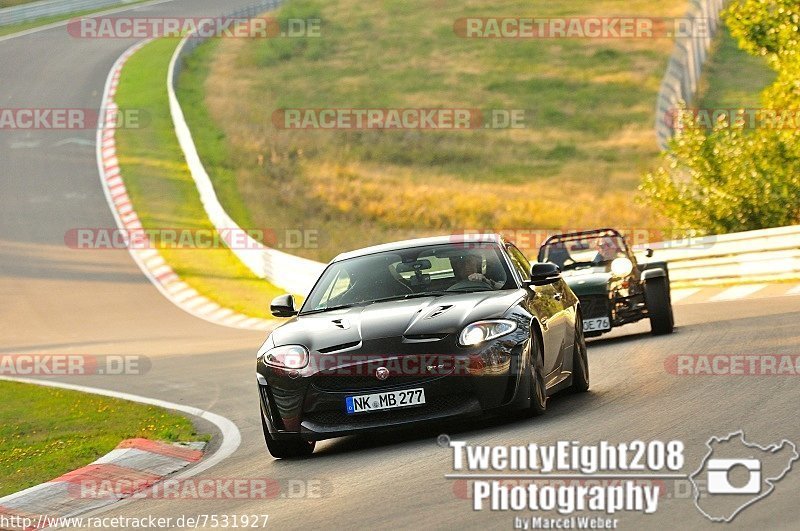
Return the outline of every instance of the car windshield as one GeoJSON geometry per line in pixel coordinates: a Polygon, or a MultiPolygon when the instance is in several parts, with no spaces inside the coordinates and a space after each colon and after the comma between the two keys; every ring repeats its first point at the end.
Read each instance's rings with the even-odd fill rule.
{"type": "Polygon", "coordinates": [[[412,298],[429,295],[444,295],[452,293],[512,289],[516,286],[498,245],[485,243],[449,243],[444,244],[383,252],[346,259],[332,264],[327,268],[303,305],[300,314],[318,312],[365,303],[412,298]]]}
{"type": "Polygon", "coordinates": [[[600,232],[582,235],[568,236],[546,244],[540,249],[539,261],[553,262],[563,270],[577,269],[585,267],[607,267],[615,258],[627,256],[626,245],[623,239],[616,234],[605,232],[600,232]]]}

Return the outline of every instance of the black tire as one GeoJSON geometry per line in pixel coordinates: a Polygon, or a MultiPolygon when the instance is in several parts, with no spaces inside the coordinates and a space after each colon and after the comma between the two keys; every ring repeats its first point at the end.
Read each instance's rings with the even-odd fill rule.
{"type": "Polygon", "coordinates": [[[582,320],[579,314],[576,323],[573,353],[572,378],[571,390],[576,393],[580,393],[588,391],[590,384],[589,375],[588,354],[583,331],[582,320]]]}
{"type": "Polygon", "coordinates": [[[290,439],[277,439],[272,436],[263,417],[263,410],[262,413],[262,425],[265,441],[269,452],[273,457],[282,459],[291,458],[297,458],[310,456],[313,452],[315,447],[315,441],[305,441],[299,437],[290,439]]]}
{"type": "Polygon", "coordinates": [[[674,321],[668,282],[665,277],[656,277],[646,281],[645,286],[645,298],[651,326],[651,333],[654,335],[663,335],[672,333],[674,328],[674,321]]]}
{"type": "Polygon", "coordinates": [[[538,339],[535,336],[532,341],[530,370],[530,385],[529,389],[530,401],[530,405],[527,414],[532,417],[541,415],[545,413],[547,400],[546,389],[543,374],[543,364],[541,350],[538,339]]]}

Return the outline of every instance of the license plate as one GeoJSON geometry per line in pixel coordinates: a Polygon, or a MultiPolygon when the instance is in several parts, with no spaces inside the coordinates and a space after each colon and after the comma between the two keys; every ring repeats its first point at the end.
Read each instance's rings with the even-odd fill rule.
{"type": "Polygon", "coordinates": [[[600,317],[602,318],[586,319],[583,320],[583,332],[594,331],[601,331],[610,330],[611,328],[610,322],[608,317],[600,317]]]}
{"type": "Polygon", "coordinates": [[[417,389],[412,389],[365,395],[353,396],[345,397],[347,414],[353,414],[373,411],[377,411],[425,404],[424,388],[417,389]]]}

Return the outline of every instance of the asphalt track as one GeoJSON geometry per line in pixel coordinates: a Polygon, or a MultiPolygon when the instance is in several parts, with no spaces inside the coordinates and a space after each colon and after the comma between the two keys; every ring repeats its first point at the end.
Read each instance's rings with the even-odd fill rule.
{"type": "MultiPolygon", "coordinates": [[[[269,514],[272,526],[279,528],[511,528],[513,516],[531,516],[527,513],[474,511],[444,474],[451,473],[451,451],[435,444],[440,432],[476,444],[554,443],[560,440],[627,442],[636,439],[681,439],[686,443],[687,475],[701,462],[708,438],[742,429],[751,442],[766,444],[785,439],[800,443],[800,424],[797,419],[800,392],[797,377],[759,376],[686,377],[667,374],[663,360],[674,354],[799,354],[800,296],[694,304],[676,307],[677,330],[671,337],[650,338],[647,324],[632,325],[590,344],[592,392],[581,396],[559,396],[550,401],[548,414],[535,420],[491,420],[388,435],[344,438],[321,443],[312,458],[300,461],[275,461],[267,454],[261,434],[254,374],[254,354],[264,334],[220,327],[190,316],[172,305],[147,281],[126,252],[68,250],[63,240],[69,228],[115,226],[97,176],[93,131],[0,131],[0,320],[2,353],[57,353],[143,355],[151,358],[152,368],[146,375],[64,378],[68,382],[153,397],[209,410],[233,420],[242,432],[242,445],[233,456],[199,476],[203,478],[270,478],[282,483],[308,480],[322,485],[322,497],[225,500],[139,500],[113,509],[105,515],[174,517],[207,514],[269,514]]],[[[132,41],[74,39],[61,27],[0,43],[0,106],[8,108],[98,108],[108,69],[132,41]]],[[[775,493],[739,514],[731,527],[798,529],[800,471],[794,470],[778,483],[775,493]]],[[[622,528],[712,528],[689,499],[663,498],[655,515],[617,514],[622,528]]],[[[243,1],[179,0],[136,10],[140,15],[216,15],[251,2],[243,1]]]]}

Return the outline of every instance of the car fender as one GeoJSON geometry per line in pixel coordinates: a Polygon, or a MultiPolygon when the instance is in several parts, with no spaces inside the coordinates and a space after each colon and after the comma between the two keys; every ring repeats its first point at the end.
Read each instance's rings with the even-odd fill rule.
{"type": "Polygon", "coordinates": [[[661,268],[654,268],[650,269],[647,269],[642,272],[641,281],[645,282],[650,279],[655,278],[666,277],[666,271],[661,268]]]}

